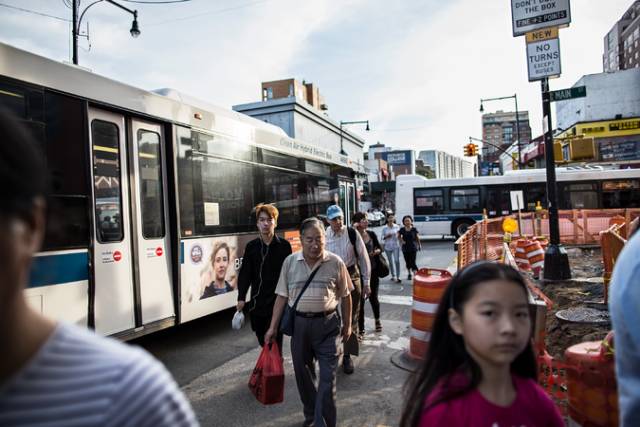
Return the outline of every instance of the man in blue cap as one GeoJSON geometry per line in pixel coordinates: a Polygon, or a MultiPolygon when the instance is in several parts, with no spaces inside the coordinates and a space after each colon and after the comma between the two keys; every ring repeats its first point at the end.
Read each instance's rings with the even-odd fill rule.
{"type": "MultiPolygon", "coordinates": [[[[344,212],[338,205],[330,205],[327,210],[327,218],[330,224],[326,231],[326,249],[340,257],[347,267],[353,286],[351,293],[352,309],[352,330],[356,332],[360,304],[364,302],[363,294],[367,296],[371,293],[369,281],[371,268],[366,246],[359,233],[344,224],[344,212]]],[[[354,367],[351,355],[357,356],[359,352],[359,344],[357,336],[354,332],[344,344],[343,371],[347,374],[353,374],[354,367]]]]}

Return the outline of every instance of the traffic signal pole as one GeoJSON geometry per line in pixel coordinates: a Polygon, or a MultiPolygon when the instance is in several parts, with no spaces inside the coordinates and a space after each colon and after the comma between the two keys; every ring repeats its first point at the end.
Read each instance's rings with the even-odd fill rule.
{"type": "Polygon", "coordinates": [[[571,274],[568,257],[566,250],[560,243],[559,220],[557,204],[557,189],[553,143],[553,131],[551,114],[549,85],[548,78],[546,77],[541,80],[542,106],[543,115],[546,126],[544,134],[545,148],[547,203],[549,219],[550,242],[545,253],[544,266],[544,279],[549,280],[565,280],[571,278],[571,274]]]}

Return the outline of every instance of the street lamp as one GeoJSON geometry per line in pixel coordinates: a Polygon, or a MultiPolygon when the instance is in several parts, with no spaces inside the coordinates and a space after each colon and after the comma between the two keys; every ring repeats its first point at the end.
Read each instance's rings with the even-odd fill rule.
{"type": "Polygon", "coordinates": [[[137,19],[137,10],[132,10],[125,7],[112,0],[97,0],[87,6],[82,12],[78,19],[78,0],[73,0],[72,3],[72,31],[73,53],[73,63],[78,66],[78,38],[80,35],[80,25],[85,14],[89,8],[98,3],[105,1],[119,8],[128,12],[134,16],[132,26],[130,30],[131,37],[137,38],[141,33],[137,19]]]}
{"type": "Polygon", "coordinates": [[[369,121],[367,120],[361,120],[359,121],[340,121],[340,154],[346,156],[347,154],[345,150],[343,148],[343,126],[345,125],[356,124],[366,124],[366,128],[365,129],[366,131],[370,131],[369,121]]]}
{"type": "Polygon", "coordinates": [[[522,165],[521,146],[520,130],[519,119],[519,115],[517,99],[517,94],[513,94],[515,95],[509,96],[492,98],[480,99],[480,106],[479,111],[484,113],[483,102],[501,100],[513,98],[515,102],[516,118],[517,143],[518,155],[518,161],[519,165],[522,165]]]}

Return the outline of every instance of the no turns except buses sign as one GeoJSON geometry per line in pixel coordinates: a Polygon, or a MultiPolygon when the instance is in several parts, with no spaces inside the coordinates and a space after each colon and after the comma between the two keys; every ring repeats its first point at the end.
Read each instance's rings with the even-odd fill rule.
{"type": "Polygon", "coordinates": [[[533,81],[540,80],[546,77],[558,77],[561,73],[561,67],[559,39],[555,38],[527,44],[527,54],[528,76],[529,81],[533,81]]]}

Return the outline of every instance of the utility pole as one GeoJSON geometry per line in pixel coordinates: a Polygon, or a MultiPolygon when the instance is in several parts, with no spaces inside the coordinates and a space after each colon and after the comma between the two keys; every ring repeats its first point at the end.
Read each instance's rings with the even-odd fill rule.
{"type": "Polygon", "coordinates": [[[73,49],[72,47],[73,53],[72,51],[73,64],[77,65],[78,63],[78,18],[77,14],[78,10],[78,3],[77,5],[78,0],[72,0],[72,43],[73,49]]]}
{"type": "Polygon", "coordinates": [[[545,142],[545,156],[547,183],[546,182],[549,219],[550,242],[545,253],[544,266],[544,278],[548,280],[565,280],[571,278],[571,274],[567,252],[560,242],[559,221],[557,203],[557,189],[553,143],[553,132],[550,101],[549,82],[547,76],[541,80],[541,87],[543,119],[545,126],[544,138],[545,142]]]}

